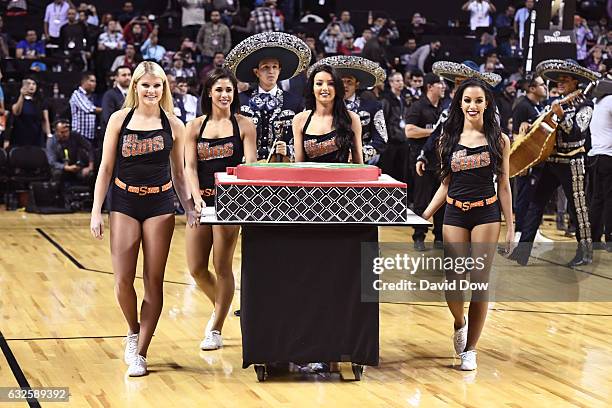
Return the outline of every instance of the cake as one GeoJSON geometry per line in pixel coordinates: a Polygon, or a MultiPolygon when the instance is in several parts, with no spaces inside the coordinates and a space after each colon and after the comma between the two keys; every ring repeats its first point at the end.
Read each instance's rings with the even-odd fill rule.
{"type": "Polygon", "coordinates": [[[408,214],[406,192],[406,184],[397,181],[387,175],[383,175],[378,167],[368,165],[348,164],[303,163],[254,163],[227,169],[226,173],[215,173],[216,192],[215,205],[217,220],[222,221],[247,222],[312,223],[360,223],[387,224],[406,223],[408,214]]]}

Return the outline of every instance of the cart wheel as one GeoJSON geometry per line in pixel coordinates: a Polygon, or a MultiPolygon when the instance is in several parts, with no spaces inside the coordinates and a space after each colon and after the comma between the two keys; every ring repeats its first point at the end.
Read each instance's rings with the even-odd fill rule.
{"type": "Polygon", "coordinates": [[[364,367],[361,365],[352,363],[352,370],[356,381],[360,381],[362,376],[364,367]]]}
{"type": "Polygon", "coordinates": [[[255,365],[254,368],[259,382],[263,382],[265,381],[265,377],[266,371],[265,365],[255,365]]]}

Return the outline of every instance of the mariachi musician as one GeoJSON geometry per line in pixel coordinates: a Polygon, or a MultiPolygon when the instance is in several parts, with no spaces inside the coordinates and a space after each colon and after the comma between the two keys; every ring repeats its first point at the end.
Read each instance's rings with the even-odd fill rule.
{"type": "MultiPolygon", "coordinates": [[[[520,243],[509,257],[522,265],[527,264],[535,236],[542,219],[544,208],[555,190],[561,185],[572,210],[576,212],[578,225],[576,236],[578,246],[574,258],[566,265],[573,267],[592,263],[592,242],[585,190],[585,154],[589,137],[589,126],[593,110],[593,103],[583,97],[579,102],[564,108],[558,100],[552,103],[551,110],[556,116],[556,140],[553,152],[545,161],[531,199],[520,239],[520,243]]],[[[536,75],[556,83],[560,94],[565,97],[576,91],[579,83],[589,83],[597,80],[599,74],[582,67],[576,61],[551,59],[543,61],[536,67],[536,75]]]]}
{"type": "Polygon", "coordinates": [[[295,36],[280,32],[264,32],[249,37],[238,44],[227,56],[225,64],[236,76],[239,81],[258,84],[255,90],[240,93],[241,114],[252,119],[257,128],[257,160],[268,159],[273,152],[287,159],[293,157],[293,145],[292,122],[296,113],[303,110],[303,102],[301,97],[282,90],[278,85],[279,81],[290,79],[304,71],[310,63],[311,51],[304,42],[295,36]]]}
{"type": "Polygon", "coordinates": [[[378,163],[381,155],[387,144],[388,139],[382,104],[376,100],[364,99],[357,95],[356,91],[373,87],[383,83],[386,78],[386,74],[379,64],[358,56],[333,56],[322,59],[309,68],[308,75],[320,65],[329,65],[336,69],[343,81],[345,92],[345,102],[347,109],[359,115],[362,128],[362,136],[364,163],[374,165],[378,163]]]}

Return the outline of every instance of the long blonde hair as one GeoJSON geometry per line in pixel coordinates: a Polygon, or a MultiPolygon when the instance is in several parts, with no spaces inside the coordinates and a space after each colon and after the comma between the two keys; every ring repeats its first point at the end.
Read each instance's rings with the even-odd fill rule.
{"type": "Polygon", "coordinates": [[[138,106],[138,97],[136,87],[139,80],[146,74],[150,74],[162,80],[163,92],[159,104],[166,114],[170,115],[174,115],[174,106],[170,88],[165,72],[157,63],[150,61],[142,61],[136,68],[133,73],[126,98],[123,105],[123,108],[134,108],[138,106]]]}

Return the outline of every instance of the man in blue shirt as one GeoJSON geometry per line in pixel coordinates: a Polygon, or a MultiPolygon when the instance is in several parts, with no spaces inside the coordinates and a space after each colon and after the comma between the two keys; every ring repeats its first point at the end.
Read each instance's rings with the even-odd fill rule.
{"type": "Polygon", "coordinates": [[[37,34],[35,30],[28,30],[26,33],[25,39],[21,41],[17,44],[15,54],[17,59],[33,59],[44,58],[46,54],[45,49],[44,43],[38,40],[37,34]]]}
{"type": "Polygon", "coordinates": [[[495,20],[495,27],[500,28],[513,27],[514,16],[516,9],[510,4],[506,9],[504,13],[499,13],[495,20]]]}

